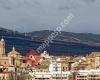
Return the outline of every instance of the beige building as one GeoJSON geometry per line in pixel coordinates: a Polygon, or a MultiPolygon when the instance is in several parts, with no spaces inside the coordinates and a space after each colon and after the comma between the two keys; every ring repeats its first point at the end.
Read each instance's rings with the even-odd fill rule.
{"type": "Polygon", "coordinates": [[[9,61],[10,59],[9,64],[15,66],[13,65],[17,66],[20,66],[21,65],[21,61],[22,57],[19,52],[18,53],[13,45],[12,51],[8,53],[9,61]]]}
{"type": "Polygon", "coordinates": [[[0,42],[0,65],[1,65],[5,66],[3,67],[10,66],[9,63],[9,58],[6,56],[5,51],[5,42],[3,38],[2,38],[0,42]]]}
{"type": "Polygon", "coordinates": [[[90,69],[92,70],[79,70],[75,75],[75,77],[76,75],[75,80],[100,80],[100,70],[94,70],[90,69]]]}
{"type": "Polygon", "coordinates": [[[87,60],[87,62],[91,67],[92,68],[96,69],[97,68],[100,66],[100,52],[92,52],[92,53],[86,56],[87,60]]]}
{"type": "Polygon", "coordinates": [[[8,53],[8,55],[6,55],[5,50],[5,42],[3,38],[2,38],[0,42],[0,65],[3,65],[4,67],[13,66],[20,66],[21,62],[20,59],[21,61],[21,57],[20,53],[15,50],[15,47],[13,47],[11,52],[8,53]]]}
{"type": "Polygon", "coordinates": [[[3,38],[1,39],[1,41],[0,41],[0,66],[2,66],[2,67],[0,67],[0,80],[10,80],[11,79],[11,80],[15,80],[15,69],[16,67],[21,66],[21,62],[23,62],[21,61],[22,60],[22,57],[19,52],[16,51],[15,47],[12,48],[12,51],[10,52],[6,55],[6,53],[5,53],[5,42],[3,38]],[[13,79],[12,78],[13,78],[13,79]]]}
{"type": "Polygon", "coordinates": [[[0,42],[0,56],[2,56],[0,57],[5,56],[5,42],[3,38],[2,38],[0,42]]]}
{"type": "Polygon", "coordinates": [[[15,80],[15,73],[13,72],[2,72],[4,73],[0,73],[0,80],[15,80]]]}

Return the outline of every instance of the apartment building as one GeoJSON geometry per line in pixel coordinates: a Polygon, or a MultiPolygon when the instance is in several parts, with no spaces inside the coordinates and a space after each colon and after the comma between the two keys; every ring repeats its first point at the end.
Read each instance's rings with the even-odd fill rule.
{"type": "Polygon", "coordinates": [[[76,78],[75,76],[76,79],[74,80],[100,80],[100,70],[94,70],[90,69],[92,70],[80,70],[75,74],[76,78]]]}

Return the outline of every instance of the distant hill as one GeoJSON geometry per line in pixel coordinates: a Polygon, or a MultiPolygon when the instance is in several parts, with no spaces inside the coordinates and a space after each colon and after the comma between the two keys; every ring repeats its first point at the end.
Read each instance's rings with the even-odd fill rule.
{"type": "MultiPolygon", "coordinates": [[[[92,42],[92,46],[93,44],[97,46],[98,45],[99,47],[100,39],[100,35],[99,34],[85,33],[79,33],[65,32],[60,32],[62,33],[58,35],[54,40],[58,41],[69,42],[83,43],[90,44],[90,46],[92,42]]],[[[34,40],[35,39],[44,40],[52,33],[53,33],[53,31],[45,30],[43,31],[36,31],[28,33],[28,35],[32,36],[34,40]]]]}
{"type": "MultiPolygon", "coordinates": [[[[100,51],[100,35],[98,34],[84,33],[80,33],[64,32],[60,32],[62,33],[58,35],[53,41],[54,42],[49,44],[51,45],[44,50],[46,50],[52,55],[86,55],[84,54],[89,53],[93,51],[100,51]]],[[[8,29],[2,28],[0,28],[0,37],[2,37],[3,36],[6,42],[6,52],[9,52],[14,44],[16,48],[16,49],[24,55],[31,49],[35,49],[39,47],[42,43],[53,31],[44,30],[42,31],[35,31],[27,33],[21,33],[17,31],[13,31],[8,29]]]]}

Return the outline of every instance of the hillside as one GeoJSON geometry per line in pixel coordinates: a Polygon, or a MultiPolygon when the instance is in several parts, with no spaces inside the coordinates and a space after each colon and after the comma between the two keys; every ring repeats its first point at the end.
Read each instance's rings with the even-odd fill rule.
{"type": "MultiPolygon", "coordinates": [[[[63,32],[57,36],[53,41],[53,43],[49,44],[51,45],[44,50],[48,50],[48,52],[52,55],[85,55],[87,53],[94,51],[100,51],[100,36],[99,34],[83,33],[75,33],[67,32],[63,32]]],[[[9,52],[14,44],[16,48],[16,49],[24,55],[31,49],[35,49],[39,47],[41,44],[53,31],[43,30],[45,31],[38,31],[30,32],[25,35],[23,34],[25,33],[21,33],[17,31],[7,30],[9,29],[0,28],[0,34],[1,38],[3,36],[6,42],[6,52],[9,52]]]]}
{"type": "MultiPolygon", "coordinates": [[[[55,41],[67,42],[71,42],[80,43],[91,45],[100,46],[99,42],[100,44],[100,35],[99,34],[85,33],[79,33],[65,32],[60,32],[62,33],[58,35],[54,40],[55,41]]],[[[31,39],[36,40],[34,39],[39,40],[44,40],[52,33],[54,32],[52,31],[45,30],[43,31],[36,31],[28,33],[28,35],[32,36],[33,38],[31,39]]]]}

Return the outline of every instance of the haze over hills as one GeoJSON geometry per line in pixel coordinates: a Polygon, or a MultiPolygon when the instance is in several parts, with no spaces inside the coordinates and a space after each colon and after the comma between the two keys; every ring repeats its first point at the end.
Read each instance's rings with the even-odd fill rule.
{"type": "MultiPolygon", "coordinates": [[[[58,35],[54,40],[67,42],[71,42],[84,43],[88,43],[86,44],[92,43],[96,44],[96,45],[100,43],[100,35],[99,34],[85,33],[78,33],[66,32],[62,31],[61,34],[58,35]]],[[[44,40],[52,33],[54,32],[52,31],[47,30],[43,30],[41,31],[34,31],[27,34],[31,36],[34,38],[35,37],[36,38],[40,38],[41,41],[43,39],[44,40]]]]}
{"type": "MultiPolygon", "coordinates": [[[[53,41],[53,43],[50,43],[50,46],[43,50],[47,50],[51,55],[84,55],[90,52],[95,51],[100,51],[100,35],[98,34],[84,33],[80,33],[64,32],[60,32],[62,33],[58,35],[53,41]]],[[[24,55],[31,49],[37,49],[42,43],[53,31],[46,30],[40,31],[35,31],[27,33],[21,33],[17,31],[9,30],[4,28],[0,28],[0,34],[1,38],[3,36],[6,42],[6,50],[7,48],[6,52],[9,52],[14,44],[16,48],[16,49],[24,55]]]]}

